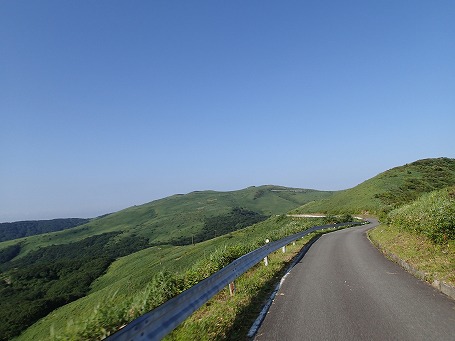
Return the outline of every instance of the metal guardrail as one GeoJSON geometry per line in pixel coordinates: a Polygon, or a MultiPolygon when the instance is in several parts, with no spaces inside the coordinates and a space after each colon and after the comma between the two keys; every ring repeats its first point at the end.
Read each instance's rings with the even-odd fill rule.
{"type": "Polygon", "coordinates": [[[313,232],[331,228],[336,228],[349,225],[359,225],[362,223],[356,222],[345,223],[316,226],[301,232],[267,244],[251,252],[240,257],[219,271],[166,302],[160,306],[136,319],[114,334],[107,338],[109,341],[152,340],[160,340],[174,329],[195,311],[215,295],[241,275],[262,260],[271,253],[288,244],[313,232]]]}

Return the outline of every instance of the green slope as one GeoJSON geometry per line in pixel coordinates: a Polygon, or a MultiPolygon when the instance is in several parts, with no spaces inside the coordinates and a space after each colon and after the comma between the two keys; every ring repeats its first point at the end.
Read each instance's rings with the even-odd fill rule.
{"type": "Polygon", "coordinates": [[[93,220],[86,224],[67,230],[24,238],[0,243],[0,250],[6,247],[21,242],[21,252],[19,257],[33,250],[43,247],[74,242],[99,234],[114,232],[123,232],[118,238],[127,237],[132,234],[149,239],[151,245],[168,244],[179,238],[190,237],[202,232],[208,218],[229,215],[235,207],[240,207],[266,216],[285,213],[303,204],[329,196],[332,192],[288,188],[277,186],[259,186],[230,192],[200,191],[182,195],[175,195],[138,206],[134,206],[93,220]]]}
{"type": "Polygon", "coordinates": [[[391,210],[414,200],[424,193],[450,186],[455,184],[455,159],[443,158],[433,158],[431,159],[425,159],[391,169],[380,174],[364,182],[353,188],[342,191],[336,192],[330,197],[322,200],[306,204],[293,211],[293,213],[311,213],[318,212],[335,214],[343,212],[356,213],[368,213],[380,215],[391,210]]]}
{"type": "MultiPolygon", "coordinates": [[[[133,207],[95,219],[84,225],[58,232],[45,234],[0,243],[0,292],[4,299],[0,303],[1,319],[8,321],[0,329],[0,339],[9,338],[53,310],[87,295],[91,289],[100,287],[91,283],[106,271],[111,263],[115,260],[151,246],[161,246],[147,250],[158,260],[168,259],[169,254],[179,253],[177,248],[170,248],[168,244],[181,245],[196,243],[240,229],[266,219],[268,216],[284,213],[306,202],[329,195],[331,193],[273,186],[249,187],[241,191],[223,192],[205,191],[173,196],[142,205],[133,207]]],[[[175,266],[179,263],[173,255],[170,260],[175,266]]],[[[185,255],[184,260],[191,259],[190,255],[185,255]]],[[[199,259],[201,253],[196,253],[199,259]]]]}
{"type": "Polygon", "coordinates": [[[193,245],[181,246],[157,246],[146,249],[121,258],[112,263],[107,272],[93,283],[91,292],[86,296],[56,310],[34,324],[19,336],[18,340],[47,340],[52,339],[50,330],[54,329],[57,334],[61,334],[65,329],[71,329],[71,323],[75,323],[77,328],[82,328],[88,318],[98,306],[118,307],[101,314],[101,318],[107,321],[113,317],[109,314],[122,312],[125,302],[141,298],[141,293],[151,282],[157,273],[164,271],[174,274],[183,273],[191,269],[200,270],[198,265],[212,258],[215,253],[230,247],[257,242],[263,244],[266,238],[273,240],[281,238],[286,234],[291,234],[314,225],[320,225],[325,222],[320,218],[299,219],[285,216],[274,216],[267,220],[241,230],[193,245]]]}

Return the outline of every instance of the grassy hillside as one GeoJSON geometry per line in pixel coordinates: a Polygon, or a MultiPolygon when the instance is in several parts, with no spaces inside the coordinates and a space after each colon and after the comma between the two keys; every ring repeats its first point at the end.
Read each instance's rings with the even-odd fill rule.
{"type": "MultiPolygon", "coordinates": [[[[9,246],[20,243],[21,249],[19,257],[33,250],[43,247],[79,241],[97,234],[116,232],[122,232],[117,238],[127,237],[133,234],[142,237],[148,238],[152,245],[171,244],[177,239],[190,238],[204,232],[211,218],[231,215],[234,208],[240,208],[266,216],[285,213],[303,204],[329,196],[332,192],[288,188],[277,186],[261,186],[259,187],[250,187],[242,190],[226,192],[206,191],[193,192],[188,194],[175,195],[148,203],[143,205],[135,206],[92,220],[88,223],[77,227],[62,231],[18,239],[0,243],[0,250],[9,246]]],[[[247,215],[248,220],[252,217],[247,215]]],[[[209,237],[213,238],[215,234],[209,237]]]]}
{"type": "Polygon", "coordinates": [[[401,229],[424,235],[436,243],[442,244],[446,243],[450,240],[455,240],[455,187],[449,187],[444,189],[431,192],[422,196],[411,203],[398,208],[389,213],[388,218],[388,223],[401,229]]]}
{"type": "MultiPolygon", "coordinates": [[[[190,282],[195,284],[212,260],[210,254],[216,249],[233,250],[229,257],[239,253],[238,245],[244,245],[247,249],[258,245],[266,238],[273,239],[304,227],[300,220],[280,215],[286,213],[305,213],[322,212],[331,214],[346,213],[363,213],[380,214],[384,217],[391,211],[418,198],[424,193],[455,185],[455,160],[446,158],[421,160],[389,170],[351,189],[338,192],[326,192],[270,186],[250,187],[239,191],[225,192],[205,191],[173,196],[97,218],[84,225],[62,231],[19,239],[0,243],[0,288],[5,306],[0,308],[6,315],[0,319],[10,318],[13,307],[30,304],[37,312],[50,311],[57,307],[62,306],[26,330],[21,339],[46,339],[52,326],[56,332],[65,328],[68,321],[75,320],[76,324],[85,325],[89,322],[79,319],[95,309],[105,319],[110,321],[121,317],[109,316],[123,310],[121,319],[126,318],[124,312],[139,303],[144,295],[150,298],[151,292],[143,293],[145,287],[150,289],[150,281],[161,286],[162,279],[153,277],[163,271],[173,274],[190,272],[190,282]],[[22,301],[14,303],[15,290],[22,301]],[[102,309],[95,308],[106,303],[110,306],[102,309]],[[199,264],[197,270],[191,270],[194,263],[199,264]],[[61,259],[52,263],[51,259],[61,259]],[[48,310],[41,309],[40,304],[48,310]]],[[[187,279],[172,275],[171,280],[179,282],[172,290],[180,290],[189,284],[187,279]]],[[[24,325],[34,320],[27,316],[28,320],[24,325]]]]}
{"type": "Polygon", "coordinates": [[[455,159],[443,158],[434,158],[421,160],[391,169],[380,174],[364,182],[353,188],[342,191],[336,192],[330,197],[322,200],[306,204],[293,211],[293,213],[308,213],[321,212],[334,214],[343,212],[356,213],[369,213],[378,215],[389,211],[414,200],[424,193],[443,188],[448,186],[455,185],[455,159]]]}
{"type": "MultiPolygon", "coordinates": [[[[84,225],[62,231],[34,236],[0,243],[0,293],[4,298],[0,303],[0,319],[9,321],[0,327],[0,333],[8,336],[8,338],[53,310],[85,296],[93,289],[92,282],[106,271],[110,264],[116,259],[153,246],[161,247],[148,249],[160,263],[171,254],[178,253],[176,248],[171,250],[170,245],[187,245],[204,241],[245,227],[264,220],[270,215],[283,213],[305,202],[326,196],[331,193],[271,186],[261,186],[230,192],[206,191],[174,196],[124,210],[95,219],[84,225]]],[[[171,256],[173,267],[178,266],[178,261],[171,256]]],[[[184,258],[191,259],[191,255],[184,258]]]]}
{"type": "Polygon", "coordinates": [[[144,301],[144,295],[148,297],[148,304],[158,304],[158,300],[162,298],[162,292],[152,292],[151,282],[155,286],[170,286],[178,292],[181,288],[191,286],[244,253],[264,244],[265,239],[275,240],[309,227],[323,223],[322,218],[302,219],[281,216],[275,216],[267,220],[246,228],[203,242],[194,245],[178,246],[155,246],[118,259],[109,268],[107,272],[93,283],[91,291],[87,296],[64,306],[56,310],[30,327],[17,340],[27,340],[34,339],[45,340],[50,339],[50,331],[54,330],[57,335],[63,338],[82,339],[81,335],[91,335],[90,339],[96,339],[95,333],[103,333],[102,327],[107,329],[112,324],[113,326],[137,305],[144,301]]]}

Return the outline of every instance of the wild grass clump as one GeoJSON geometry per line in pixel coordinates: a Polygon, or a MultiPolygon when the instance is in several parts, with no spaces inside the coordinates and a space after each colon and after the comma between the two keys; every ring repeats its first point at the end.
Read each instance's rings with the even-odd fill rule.
{"type": "Polygon", "coordinates": [[[425,194],[415,201],[410,204],[401,207],[390,212],[388,216],[388,222],[393,225],[402,229],[422,234],[426,236],[436,243],[441,244],[455,239],[455,187],[451,187],[425,194]]]}

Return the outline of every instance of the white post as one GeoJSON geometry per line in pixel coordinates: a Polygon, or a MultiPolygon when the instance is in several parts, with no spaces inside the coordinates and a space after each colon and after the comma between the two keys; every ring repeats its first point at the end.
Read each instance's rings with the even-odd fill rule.
{"type": "Polygon", "coordinates": [[[282,247],[282,253],[285,253],[286,251],[286,245],[282,247]]]}
{"type": "MultiPolygon", "coordinates": [[[[264,259],[264,265],[267,266],[268,266],[268,257],[267,255],[264,259]]],[[[265,242],[266,244],[269,243],[269,239],[266,239],[265,242]]]]}
{"type": "Polygon", "coordinates": [[[229,288],[230,296],[233,296],[235,292],[235,284],[236,283],[233,282],[229,283],[229,288]]]}

